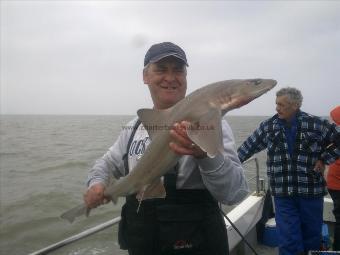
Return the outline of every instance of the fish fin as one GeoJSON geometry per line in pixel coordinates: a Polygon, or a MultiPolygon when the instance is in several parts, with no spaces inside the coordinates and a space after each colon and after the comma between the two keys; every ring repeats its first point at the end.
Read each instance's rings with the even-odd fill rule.
{"type": "Polygon", "coordinates": [[[196,122],[191,122],[191,126],[187,131],[188,137],[210,156],[208,157],[215,157],[219,152],[223,151],[223,142],[221,122],[221,111],[217,108],[211,107],[209,111],[204,115],[196,122]]]}
{"type": "Polygon", "coordinates": [[[136,212],[138,215],[139,211],[140,208],[142,201],[141,199],[138,203],[138,206],[136,212]]]}
{"type": "Polygon", "coordinates": [[[162,180],[160,178],[156,180],[149,185],[145,186],[142,190],[137,193],[136,198],[140,201],[155,198],[165,198],[166,195],[166,191],[162,180]]]}
{"type": "Polygon", "coordinates": [[[89,208],[87,208],[86,211],[86,217],[89,217],[91,209],[89,208]]]}
{"type": "Polygon", "coordinates": [[[168,131],[169,125],[168,127],[169,112],[171,111],[171,107],[170,109],[163,110],[149,109],[138,109],[137,114],[142,123],[144,127],[147,131],[151,139],[160,131],[168,131]]]}
{"type": "Polygon", "coordinates": [[[89,210],[85,204],[81,204],[63,213],[60,217],[63,219],[67,220],[71,223],[73,223],[76,218],[82,215],[84,215],[88,216],[90,209],[89,210]]]}
{"type": "Polygon", "coordinates": [[[116,205],[118,201],[118,197],[111,197],[112,202],[116,205]]]}

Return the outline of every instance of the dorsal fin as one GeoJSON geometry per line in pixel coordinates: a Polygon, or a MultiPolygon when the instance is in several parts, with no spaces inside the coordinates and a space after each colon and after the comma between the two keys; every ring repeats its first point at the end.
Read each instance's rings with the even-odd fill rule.
{"type": "Polygon", "coordinates": [[[142,123],[144,127],[147,131],[151,139],[160,131],[168,131],[169,133],[169,121],[170,109],[163,110],[151,109],[147,109],[143,108],[145,109],[138,109],[137,114],[142,123]]]}

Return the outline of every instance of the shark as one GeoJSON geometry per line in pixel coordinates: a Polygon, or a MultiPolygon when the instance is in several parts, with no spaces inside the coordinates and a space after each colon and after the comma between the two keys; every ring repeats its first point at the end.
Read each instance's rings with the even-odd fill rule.
{"type": "MultiPolygon", "coordinates": [[[[116,203],[118,198],[133,194],[137,194],[139,200],[158,197],[166,197],[165,189],[161,180],[162,176],[168,171],[174,167],[180,157],[170,149],[169,144],[171,140],[169,129],[163,127],[173,127],[174,124],[183,121],[188,122],[187,135],[194,143],[207,153],[207,156],[213,158],[219,153],[223,153],[223,146],[221,120],[227,112],[245,105],[272,89],[278,82],[272,79],[258,79],[237,79],[220,81],[202,87],[194,91],[178,102],[170,108],[164,110],[152,109],[139,109],[137,112],[138,117],[147,131],[151,139],[150,143],[134,168],[129,174],[113,182],[105,188],[104,194],[116,203]]],[[[88,215],[90,210],[83,203],[61,214],[61,218],[65,219],[72,223],[80,215],[88,215]]]]}

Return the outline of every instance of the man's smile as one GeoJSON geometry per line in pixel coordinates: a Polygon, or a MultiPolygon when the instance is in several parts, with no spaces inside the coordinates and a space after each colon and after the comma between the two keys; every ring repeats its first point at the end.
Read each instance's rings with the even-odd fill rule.
{"type": "Polygon", "coordinates": [[[161,85],[159,86],[163,89],[170,90],[177,90],[178,88],[178,86],[174,85],[161,85]]]}

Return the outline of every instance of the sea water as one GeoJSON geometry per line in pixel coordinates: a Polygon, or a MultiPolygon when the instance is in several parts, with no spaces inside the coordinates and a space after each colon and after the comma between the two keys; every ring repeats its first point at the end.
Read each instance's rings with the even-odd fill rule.
{"type": "MultiPolygon", "coordinates": [[[[88,171],[96,160],[103,155],[116,139],[123,127],[133,116],[79,116],[2,115],[0,121],[0,254],[27,254],[40,249],[120,215],[120,208],[125,199],[120,199],[117,205],[108,204],[93,211],[89,218],[82,218],[71,224],[59,218],[60,214],[74,206],[81,203],[88,171]]],[[[120,250],[117,241],[117,225],[97,234],[57,250],[50,254],[128,254],[124,251],[120,250]]],[[[248,116],[227,116],[226,118],[232,128],[238,147],[266,117],[248,116]]],[[[248,163],[246,167],[246,175],[248,179],[255,175],[255,163],[248,163]]],[[[261,174],[265,178],[265,154],[259,154],[261,174]]],[[[255,190],[254,182],[250,182],[250,187],[255,190]]]]}

